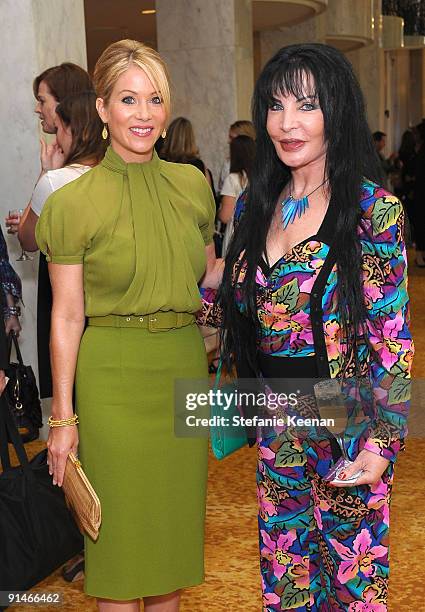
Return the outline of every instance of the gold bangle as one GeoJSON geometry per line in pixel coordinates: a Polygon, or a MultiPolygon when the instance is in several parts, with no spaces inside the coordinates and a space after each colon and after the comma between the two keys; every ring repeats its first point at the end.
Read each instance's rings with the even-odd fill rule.
{"type": "Polygon", "coordinates": [[[77,425],[79,422],[78,415],[76,414],[71,417],[67,419],[60,419],[56,420],[54,419],[50,416],[48,420],[48,424],[50,428],[77,425]]]}

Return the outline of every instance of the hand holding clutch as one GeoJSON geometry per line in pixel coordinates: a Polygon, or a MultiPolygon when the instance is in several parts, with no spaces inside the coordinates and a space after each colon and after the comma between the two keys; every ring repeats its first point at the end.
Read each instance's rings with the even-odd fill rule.
{"type": "Polygon", "coordinates": [[[101,507],[99,499],[83,470],[80,462],[73,453],[69,453],[66,463],[63,484],[63,488],[67,504],[72,513],[81,532],[87,534],[95,541],[97,540],[101,523],[101,507]]]}

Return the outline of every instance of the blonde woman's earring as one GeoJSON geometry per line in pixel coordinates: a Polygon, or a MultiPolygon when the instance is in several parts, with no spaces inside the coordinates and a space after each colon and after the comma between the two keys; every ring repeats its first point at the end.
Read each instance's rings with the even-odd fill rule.
{"type": "Polygon", "coordinates": [[[107,124],[104,124],[104,126],[102,132],[102,137],[105,141],[108,137],[108,133],[107,124]]]}
{"type": "Polygon", "coordinates": [[[161,134],[161,136],[164,140],[166,137],[167,133],[166,129],[164,129],[161,134]]]}

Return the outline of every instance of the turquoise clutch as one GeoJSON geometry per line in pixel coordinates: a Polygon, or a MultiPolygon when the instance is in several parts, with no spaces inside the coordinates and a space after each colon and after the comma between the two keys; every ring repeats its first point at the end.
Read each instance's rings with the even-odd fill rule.
{"type": "MultiPolygon", "coordinates": [[[[236,385],[228,384],[220,388],[223,394],[231,395],[234,398],[230,406],[225,410],[223,405],[219,404],[216,400],[216,394],[214,394],[214,400],[211,404],[211,417],[216,417],[213,422],[219,423],[210,427],[210,437],[212,450],[216,458],[220,460],[226,457],[248,444],[248,438],[246,428],[242,425],[233,425],[233,416],[242,416],[237,404],[235,395],[236,385]],[[227,424],[223,424],[224,418],[227,424]]],[[[222,360],[220,359],[213,388],[215,392],[218,390],[221,376],[222,364],[222,360]]]]}

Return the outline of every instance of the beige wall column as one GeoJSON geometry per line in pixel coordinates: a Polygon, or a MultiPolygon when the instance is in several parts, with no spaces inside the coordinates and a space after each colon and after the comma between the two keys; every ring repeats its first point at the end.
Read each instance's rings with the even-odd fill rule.
{"type": "Polygon", "coordinates": [[[392,66],[390,83],[391,87],[391,104],[389,120],[391,124],[392,138],[389,144],[391,148],[390,152],[398,149],[400,145],[403,132],[408,128],[409,124],[410,73],[410,52],[404,48],[400,50],[389,52],[390,61],[392,66]]]}
{"type": "Polygon", "coordinates": [[[372,132],[379,130],[384,131],[385,125],[385,61],[384,52],[380,45],[379,24],[382,7],[382,0],[374,0],[374,12],[375,34],[374,43],[361,49],[347,53],[347,57],[352,63],[360,83],[366,103],[369,124],[372,132]]]}
{"type": "Polygon", "coordinates": [[[423,49],[410,50],[410,75],[409,98],[409,125],[416,125],[421,122],[424,115],[424,98],[425,100],[424,91],[425,83],[424,74],[425,68],[424,64],[425,56],[425,50],[423,49]]]}
{"type": "Polygon", "coordinates": [[[72,61],[86,67],[86,50],[83,0],[1,0],[0,38],[2,42],[2,56],[0,110],[0,138],[2,145],[0,152],[0,166],[2,193],[0,208],[0,222],[8,245],[10,261],[22,280],[24,305],[21,320],[23,329],[20,342],[24,358],[37,371],[36,328],[36,309],[38,256],[34,257],[34,261],[15,262],[20,252],[17,238],[6,234],[4,219],[9,209],[25,208],[29,200],[35,183],[40,173],[39,150],[39,122],[34,113],[35,102],[32,90],[32,83],[35,76],[48,67],[67,61],[72,61]]]}
{"type": "Polygon", "coordinates": [[[185,116],[193,122],[201,157],[213,172],[216,181],[222,163],[228,151],[227,136],[230,124],[238,119],[251,119],[250,106],[253,84],[252,0],[216,0],[209,2],[202,0],[156,0],[157,33],[158,49],[168,65],[172,82],[172,116],[185,116]]]}
{"type": "Polygon", "coordinates": [[[260,42],[261,67],[282,47],[287,45],[294,44],[311,43],[324,42],[326,34],[326,12],[300,24],[293,26],[271,31],[264,31],[258,34],[260,42]]]}

